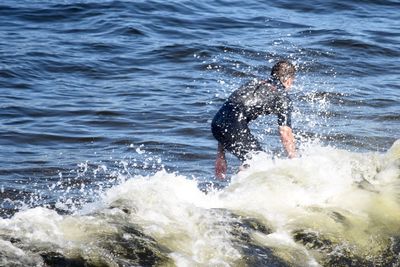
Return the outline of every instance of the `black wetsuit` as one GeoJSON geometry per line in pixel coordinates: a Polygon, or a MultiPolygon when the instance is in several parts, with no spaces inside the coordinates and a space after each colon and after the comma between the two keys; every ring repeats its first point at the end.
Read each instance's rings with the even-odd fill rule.
{"type": "Polygon", "coordinates": [[[246,156],[249,152],[256,151],[264,151],[256,138],[251,133],[248,125],[250,121],[255,120],[259,115],[277,114],[278,118],[278,125],[291,127],[291,122],[292,102],[280,81],[274,80],[260,81],[256,80],[250,82],[233,92],[214,117],[211,126],[213,135],[224,148],[236,156],[242,161],[246,160],[246,156]]]}

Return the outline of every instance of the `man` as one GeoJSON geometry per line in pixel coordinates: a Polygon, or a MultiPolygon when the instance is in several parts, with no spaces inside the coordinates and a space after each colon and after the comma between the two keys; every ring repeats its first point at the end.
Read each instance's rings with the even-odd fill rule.
{"type": "Polygon", "coordinates": [[[256,138],[251,133],[248,124],[261,115],[277,114],[281,141],[287,153],[289,158],[296,157],[295,140],[292,130],[291,121],[292,104],[287,92],[292,85],[295,77],[295,66],[289,61],[283,60],[276,63],[272,69],[270,78],[267,80],[254,80],[234,91],[216,114],[211,125],[212,132],[218,143],[217,157],[215,163],[215,173],[217,178],[224,179],[226,175],[227,165],[225,155],[225,150],[229,151],[243,162],[250,157],[250,152],[264,151],[256,138]]]}

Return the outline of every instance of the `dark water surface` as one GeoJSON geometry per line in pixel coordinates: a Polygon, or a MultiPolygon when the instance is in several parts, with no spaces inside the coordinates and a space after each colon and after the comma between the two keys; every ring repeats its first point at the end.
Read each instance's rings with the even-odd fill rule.
{"type": "MultiPolygon", "coordinates": [[[[400,2],[396,0],[364,1],[289,1],[221,1],[80,1],[76,0],[54,1],[23,1],[1,0],[0,5],[0,196],[2,216],[10,216],[22,207],[45,205],[69,212],[72,206],[93,200],[105,189],[137,174],[151,174],[163,168],[203,182],[212,181],[216,144],[210,132],[210,121],[218,108],[232,91],[247,80],[257,77],[267,77],[273,63],[280,58],[289,58],[297,64],[299,71],[292,93],[296,108],[293,124],[300,144],[312,141],[353,152],[385,152],[400,136],[400,2]]],[[[266,148],[278,155],[281,149],[273,117],[258,120],[253,126],[266,148]]],[[[230,173],[237,168],[232,163],[230,173]]]]}
{"type": "MultiPolygon", "coordinates": [[[[15,189],[30,190],[24,183],[45,183],[63,173],[75,177],[79,164],[115,166],[118,172],[122,161],[126,161],[131,174],[139,172],[144,168],[158,168],[162,167],[201,179],[211,179],[216,144],[209,131],[210,120],[225,97],[240,84],[253,77],[266,77],[273,62],[280,58],[290,58],[298,64],[300,70],[294,91],[298,112],[293,126],[304,137],[318,137],[336,146],[365,151],[384,151],[399,137],[399,98],[400,18],[398,1],[315,1],[296,3],[292,1],[251,2],[211,1],[198,2],[184,1],[17,1],[2,1],[0,8],[0,51],[1,163],[0,170],[2,186],[6,191],[15,189]],[[139,147],[151,156],[135,153],[139,147]],[[132,160],[141,162],[133,167],[132,160]],[[151,161],[145,167],[143,161],[151,161]]],[[[265,146],[272,150],[280,148],[273,130],[265,139],[265,146]]],[[[269,124],[262,124],[260,128],[275,129],[269,124]]]]}
{"type": "MultiPolygon", "coordinates": [[[[251,2],[211,1],[198,2],[184,1],[57,1],[2,1],[0,7],[1,17],[0,66],[1,108],[1,179],[4,190],[19,189],[21,183],[29,182],[46,183],[60,172],[76,172],[77,165],[84,163],[115,165],[126,159],[131,173],[139,172],[145,159],[154,158],[162,159],[163,165],[153,160],[148,166],[158,168],[162,165],[190,176],[208,179],[212,176],[212,168],[216,145],[209,131],[210,120],[225,97],[240,84],[253,77],[266,77],[274,61],[280,58],[292,58],[299,66],[299,76],[294,91],[298,109],[294,127],[308,137],[317,135],[335,145],[355,150],[386,150],[399,136],[399,89],[400,27],[399,2],[395,1],[315,1],[296,3],[292,1],[251,2]],[[143,158],[135,152],[138,147],[153,156],[143,158]],[[132,168],[132,159],[137,159],[142,164],[132,168]]],[[[279,147],[273,131],[264,143],[271,149],[279,147]]]]}

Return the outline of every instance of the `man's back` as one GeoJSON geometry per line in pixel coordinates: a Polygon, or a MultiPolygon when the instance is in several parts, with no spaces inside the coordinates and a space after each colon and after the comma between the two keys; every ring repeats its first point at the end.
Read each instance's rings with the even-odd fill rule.
{"type": "Polygon", "coordinates": [[[248,123],[261,115],[276,114],[281,115],[290,116],[291,106],[291,100],[279,82],[271,80],[253,80],[233,92],[223,106],[216,116],[223,116],[227,120],[240,120],[248,123]]]}

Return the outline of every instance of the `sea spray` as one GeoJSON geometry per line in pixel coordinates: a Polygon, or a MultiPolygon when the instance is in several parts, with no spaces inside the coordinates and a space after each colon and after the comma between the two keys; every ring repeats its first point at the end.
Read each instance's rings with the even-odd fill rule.
{"type": "Polygon", "coordinates": [[[216,195],[211,193],[206,195],[199,190],[195,181],[191,181],[182,176],[159,172],[151,177],[141,177],[137,179],[133,179],[108,191],[105,200],[113,207],[116,202],[134,209],[131,220],[140,225],[144,231],[172,251],[171,256],[178,262],[191,265],[195,264],[214,265],[225,262],[231,262],[240,257],[239,252],[232,247],[229,236],[229,232],[218,212],[212,210],[218,208],[221,204],[216,195]]]}
{"type": "Polygon", "coordinates": [[[275,158],[265,154],[258,154],[249,163],[251,167],[233,176],[229,185],[222,189],[203,193],[195,180],[163,170],[147,176],[136,175],[105,191],[97,200],[70,214],[63,215],[44,207],[33,208],[18,212],[10,218],[0,220],[0,266],[127,266],[131,265],[150,266],[338,266],[358,265],[387,266],[399,263],[400,241],[399,154],[400,144],[398,140],[387,153],[356,153],[329,147],[323,147],[313,144],[303,149],[300,157],[292,160],[275,158]]]}
{"type": "MultiPolygon", "coordinates": [[[[341,264],[352,261],[362,264],[390,264],[398,261],[398,247],[400,228],[399,174],[398,151],[400,143],[397,141],[385,155],[370,153],[358,154],[327,147],[314,147],[305,152],[302,157],[294,160],[269,159],[262,155],[256,157],[250,162],[251,168],[237,175],[233,180],[232,185],[225,190],[224,197],[227,201],[225,207],[265,218],[276,232],[282,232],[292,236],[296,242],[304,245],[318,261],[324,265],[341,264]]],[[[283,255],[288,249],[286,244],[276,253],[283,255]]]]}

